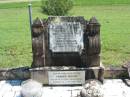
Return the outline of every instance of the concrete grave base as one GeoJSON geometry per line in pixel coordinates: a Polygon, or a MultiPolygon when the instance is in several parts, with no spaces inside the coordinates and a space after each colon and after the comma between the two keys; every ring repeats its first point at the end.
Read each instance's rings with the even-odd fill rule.
{"type": "MultiPolygon", "coordinates": [[[[74,67],[56,67],[58,68],[54,67],[44,67],[44,69],[42,68],[33,68],[25,67],[22,67],[18,68],[12,68],[0,69],[0,80],[23,80],[31,78],[35,79],[33,78],[35,78],[35,74],[37,78],[39,75],[39,78],[43,77],[42,73],[43,73],[46,75],[44,72],[48,71],[47,70],[48,68],[48,70],[52,69],[55,70],[59,68],[59,70],[62,69],[62,70],[66,69],[70,69],[68,68],[76,70],[76,68],[74,67]],[[31,75],[34,73],[34,74],[32,77],[31,75]],[[36,75],[39,74],[38,76],[36,75]]],[[[98,77],[102,79],[102,78],[104,75],[104,78],[110,78],[108,79],[115,78],[117,79],[118,77],[119,79],[123,78],[124,79],[128,79],[129,77],[127,69],[122,68],[118,67],[112,68],[113,67],[108,67],[104,69],[103,69],[100,69],[103,67],[98,68],[100,67],[96,68],[98,67],[92,67],[90,68],[88,68],[87,71],[92,72],[92,69],[93,69],[94,72],[93,73],[96,75],[95,78],[99,78],[98,77]],[[104,74],[102,77],[102,74],[103,70],[104,70],[104,74]],[[101,74],[99,77],[98,75],[98,71],[100,75],[101,74]]],[[[91,73],[87,73],[88,78],[92,78],[91,73]]],[[[84,68],[79,68],[82,69],[84,68]]],[[[78,68],[77,70],[79,70],[78,68]]]]}
{"type": "MultiPolygon", "coordinates": [[[[53,72],[54,71],[59,72],[57,71],[62,72],[63,72],[63,73],[68,71],[69,72],[77,72],[82,71],[80,72],[84,71],[85,73],[85,77],[84,75],[85,79],[85,80],[90,79],[96,79],[102,82],[103,82],[103,80],[104,68],[102,67],[96,67],[82,68],[70,67],[66,67],[61,66],[57,67],[44,67],[38,68],[30,69],[31,73],[31,79],[36,80],[46,85],[49,85],[49,72],[52,71],[53,72]]],[[[72,84],[70,85],[74,85],[76,84],[72,84]]],[[[58,85],[57,83],[56,85],[58,85]]]]}
{"type": "MultiPolygon", "coordinates": [[[[130,97],[130,87],[124,83],[121,79],[105,79],[104,82],[103,86],[101,87],[103,87],[103,91],[104,97],[130,97]]],[[[42,97],[80,97],[80,92],[83,87],[82,88],[82,84],[81,86],[48,86],[50,87],[46,86],[43,86],[43,88],[42,97]]],[[[0,97],[21,97],[21,82],[23,81],[19,80],[2,80],[4,81],[0,81],[0,97]]],[[[126,81],[129,81],[127,78],[126,81]]]]}

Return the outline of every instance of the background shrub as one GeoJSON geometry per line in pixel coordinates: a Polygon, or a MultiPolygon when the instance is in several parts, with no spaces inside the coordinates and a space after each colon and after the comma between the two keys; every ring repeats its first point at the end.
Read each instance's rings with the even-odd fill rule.
{"type": "Polygon", "coordinates": [[[72,0],[45,0],[47,1],[43,0],[42,1],[42,12],[48,15],[54,15],[61,16],[66,15],[71,8],[72,8],[73,4],[72,0]]]}

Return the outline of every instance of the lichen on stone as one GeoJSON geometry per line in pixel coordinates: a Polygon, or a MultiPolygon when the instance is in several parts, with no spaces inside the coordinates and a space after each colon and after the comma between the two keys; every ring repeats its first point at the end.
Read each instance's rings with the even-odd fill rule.
{"type": "Polygon", "coordinates": [[[97,80],[87,80],[84,86],[83,87],[83,88],[80,93],[81,97],[104,97],[103,94],[103,90],[102,83],[97,80]]]}

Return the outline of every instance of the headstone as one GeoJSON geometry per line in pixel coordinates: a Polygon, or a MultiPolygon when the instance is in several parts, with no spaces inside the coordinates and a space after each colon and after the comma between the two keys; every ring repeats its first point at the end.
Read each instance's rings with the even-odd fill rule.
{"type": "MultiPolygon", "coordinates": [[[[83,18],[85,17],[75,17],[55,16],[48,17],[48,19],[44,20],[42,20],[37,18],[34,22],[32,26],[32,46],[33,58],[32,67],[50,67],[50,69],[44,70],[43,71],[44,75],[46,76],[46,80],[47,84],[52,85],[61,85],[84,84],[86,79],[97,78],[100,80],[103,80],[101,79],[103,75],[100,69],[100,51],[101,47],[100,42],[100,25],[95,17],[93,17],[88,21],[83,18]],[[58,68],[60,67],[74,67],[77,69],[72,69],[64,70],[64,68],[60,69],[58,68]],[[98,69],[93,68],[90,70],[91,67],[96,67],[97,65],[98,69]],[[54,65],[57,69],[53,70],[54,65]],[[97,74],[94,73],[97,72],[97,74]]],[[[35,77],[39,79],[42,75],[38,76],[35,77]]]]}
{"type": "Polygon", "coordinates": [[[73,66],[80,67],[99,66],[100,64],[100,25],[96,19],[95,17],[91,18],[90,21],[85,20],[83,17],[73,17],[55,16],[51,16],[46,20],[42,20],[37,18],[34,22],[32,26],[32,38],[33,56],[33,60],[32,67],[47,66],[73,66]]]}

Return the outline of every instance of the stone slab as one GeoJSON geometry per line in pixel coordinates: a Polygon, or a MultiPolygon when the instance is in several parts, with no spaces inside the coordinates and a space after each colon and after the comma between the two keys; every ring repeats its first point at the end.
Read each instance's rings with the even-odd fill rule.
{"type": "Polygon", "coordinates": [[[79,68],[63,67],[52,67],[50,68],[38,68],[30,69],[31,73],[31,79],[37,80],[38,81],[44,84],[45,85],[79,85],[85,82],[85,80],[90,79],[97,79],[101,81],[103,81],[103,77],[102,79],[104,70],[102,67],[98,67],[84,68],[79,68]],[[74,77],[72,81],[72,77],[67,78],[65,77],[63,78],[62,76],[64,75],[68,76],[77,76],[78,80],[76,80],[76,77],[75,78],[74,80],[74,77]],[[57,76],[55,74],[52,74],[53,71],[53,73],[55,72],[59,73],[59,76],[58,75],[57,73],[57,76]],[[75,75],[73,74],[69,74],[71,73],[75,73],[75,75]],[[82,74],[80,73],[81,71],[82,73],[82,74]],[[56,78],[58,76],[59,78],[56,78]],[[68,71],[68,75],[67,74],[68,71]],[[60,75],[61,77],[59,77],[60,75]],[[81,80],[82,78],[82,82],[81,80]],[[81,77],[78,77],[79,76],[81,77]]]}
{"type": "Polygon", "coordinates": [[[53,52],[81,52],[81,51],[83,48],[83,29],[80,23],[81,22],[69,22],[61,21],[61,19],[57,17],[55,20],[51,21],[51,23],[49,25],[49,36],[50,48],[52,51],[53,52]],[[57,21],[59,22],[54,22],[57,21]]]}
{"type": "Polygon", "coordinates": [[[74,85],[79,84],[84,84],[85,82],[85,71],[83,70],[81,71],[49,71],[48,73],[49,85],[73,85],[76,84],[74,85]]]}
{"type": "MultiPolygon", "coordinates": [[[[17,69],[13,68],[15,69],[0,69],[0,80],[8,80],[6,79],[10,80],[14,80],[18,79],[22,80],[25,79],[29,79],[31,75],[31,79],[32,78],[37,77],[40,79],[42,79],[40,78],[44,76],[42,74],[46,72],[46,70],[47,69],[51,69],[54,68],[52,69],[57,70],[57,68],[55,67],[49,68],[51,67],[44,67],[47,68],[43,71],[45,71],[45,72],[38,70],[40,68],[32,69],[26,68],[25,70],[23,67],[23,70],[18,68],[19,69],[15,68],[17,69]],[[35,76],[33,73],[37,74],[35,76]],[[34,76],[32,77],[32,73],[33,74],[34,76]]],[[[109,79],[116,78],[116,79],[120,78],[127,79],[129,78],[129,75],[127,69],[122,68],[106,67],[108,68],[104,68],[104,78],[109,79]]],[[[63,67],[65,66],[61,67],[59,65],[58,69],[60,70],[64,69],[62,70],[66,69],[65,70],[70,68],[73,69],[77,69],[73,66],[74,67],[63,67]]],[[[97,69],[96,68],[97,67],[92,67],[93,70],[95,68],[94,73],[96,74],[96,78],[98,76],[96,72],[97,72],[97,69]]],[[[44,79],[45,83],[49,80],[45,79],[44,79]]],[[[91,70],[91,68],[89,69],[91,70]]],[[[47,75],[46,73],[45,75],[47,75]]]]}
{"type": "MultiPolygon", "coordinates": [[[[120,79],[105,79],[103,86],[104,90],[104,97],[130,97],[130,87],[129,87],[120,79]]],[[[42,97],[79,97],[80,91],[82,88],[82,86],[53,86],[49,87],[45,86],[43,88],[43,92],[42,97]]],[[[7,82],[10,82],[10,81],[0,81],[0,97],[21,97],[21,92],[20,94],[21,88],[20,84],[19,87],[18,84],[20,82],[16,81],[16,86],[17,86],[20,88],[14,89],[13,89],[15,85],[13,86],[11,86],[11,82],[10,84],[7,82]],[[4,93],[1,93],[2,92],[4,93]],[[11,95],[8,95],[9,94],[11,95]]],[[[128,78],[127,81],[129,81],[128,78]]]]}

